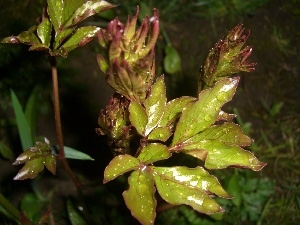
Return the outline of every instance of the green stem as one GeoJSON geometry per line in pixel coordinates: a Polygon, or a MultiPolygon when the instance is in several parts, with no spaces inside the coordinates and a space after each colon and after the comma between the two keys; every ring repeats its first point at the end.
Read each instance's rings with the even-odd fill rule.
{"type": "Polygon", "coordinates": [[[20,213],[18,209],[13,206],[2,194],[1,192],[0,194],[0,205],[16,219],[16,220],[21,221],[20,213]]]}
{"type": "Polygon", "coordinates": [[[61,122],[60,111],[59,95],[58,80],[57,70],[56,63],[56,58],[54,57],[50,57],[50,61],[52,74],[53,92],[54,110],[55,119],[55,123],[57,138],[59,148],[60,158],[64,168],[79,191],[80,190],[82,189],[82,185],[75,175],[72,171],[67,162],[65,156],[63,138],[61,122]]]}

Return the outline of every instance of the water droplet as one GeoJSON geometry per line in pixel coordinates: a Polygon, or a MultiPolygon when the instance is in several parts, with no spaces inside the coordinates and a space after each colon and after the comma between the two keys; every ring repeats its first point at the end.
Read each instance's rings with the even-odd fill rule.
{"type": "Polygon", "coordinates": [[[225,92],[221,92],[217,95],[217,99],[221,102],[227,101],[225,100],[228,98],[228,94],[225,92]]]}
{"type": "Polygon", "coordinates": [[[205,116],[204,119],[205,121],[209,122],[211,119],[211,114],[210,116],[209,114],[205,116]]]}

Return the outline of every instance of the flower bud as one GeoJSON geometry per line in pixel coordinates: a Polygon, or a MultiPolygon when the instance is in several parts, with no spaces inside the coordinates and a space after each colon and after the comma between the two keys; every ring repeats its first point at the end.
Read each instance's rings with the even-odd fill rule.
{"type": "Polygon", "coordinates": [[[249,36],[250,32],[244,33],[244,28],[242,24],[239,24],[229,32],[225,38],[218,41],[215,46],[210,52],[202,68],[200,80],[204,85],[209,87],[213,86],[214,82],[223,77],[227,77],[242,71],[249,72],[254,70],[255,63],[251,63],[246,59],[251,55],[252,49],[249,45],[243,49],[242,48],[246,41],[249,36]]]}
{"type": "Polygon", "coordinates": [[[100,128],[97,128],[96,131],[99,135],[107,135],[109,140],[109,144],[112,149],[117,153],[125,153],[129,151],[130,133],[131,128],[129,120],[128,109],[129,102],[126,98],[116,93],[110,100],[105,109],[106,110],[102,109],[99,116],[98,121],[100,128]]]}
{"type": "Polygon", "coordinates": [[[98,39],[101,46],[107,48],[108,52],[108,57],[105,62],[104,56],[98,56],[98,61],[100,68],[106,75],[107,82],[120,94],[131,100],[142,102],[146,97],[147,92],[152,84],[155,74],[155,64],[154,49],[159,33],[159,28],[158,11],[154,9],[154,15],[149,19],[147,16],[143,21],[140,27],[136,31],[136,25],[139,12],[138,6],[136,13],[130,21],[130,17],[125,24],[121,23],[117,18],[110,22],[106,30],[100,32],[98,39]]]}

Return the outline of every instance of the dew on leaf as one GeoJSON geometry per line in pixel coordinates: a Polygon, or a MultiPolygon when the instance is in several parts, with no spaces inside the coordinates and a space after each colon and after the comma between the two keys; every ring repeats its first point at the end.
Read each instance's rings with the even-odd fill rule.
{"type": "Polygon", "coordinates": [[[209,114],[205,116],[204,119],[204,120],[208,122],[209,121],[211,120],[211,114],[210,116],[209,114]]]}
{"type": "Polygon", "coordinates": [[[228,94],[225,92],[221,92],[217,95],[217,99],[221,102],[227,101],[225,100],[228,98],[228,94]]]}

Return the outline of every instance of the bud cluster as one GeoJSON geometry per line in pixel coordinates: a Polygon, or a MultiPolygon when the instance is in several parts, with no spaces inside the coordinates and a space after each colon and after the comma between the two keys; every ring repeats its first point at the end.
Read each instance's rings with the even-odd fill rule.
{"type": "Polygon", "coordinates": [[[153,81],[155,74],[155,63],[154,50],[159,32],[158,10],[154,10],[154,15],[150,18],[146,17],[142,22],[141,26],[136,30],[139,11],[138,6],[136,13],[131,20],[129,17],[125,25],[116,18],[110,22],[106,30],[101,30],[98,37],[101,46],[107,49],[108,55],[105,57],[101,55],[96,56],[101,70],[106,74],[106,81],[120,94],[126,97],[127,99],[142,102],[145,100],[147,91],[148,91],[153,81]]]}

